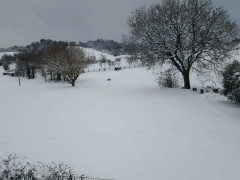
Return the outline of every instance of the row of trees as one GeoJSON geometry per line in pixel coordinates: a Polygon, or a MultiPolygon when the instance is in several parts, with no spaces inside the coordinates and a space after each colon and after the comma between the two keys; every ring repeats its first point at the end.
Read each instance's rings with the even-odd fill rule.
{"type": "Polygon", "coordinates": [[[101,68],[104,67],[106,68],[107,64],[109,68],[114,67],[120,67],[121,62],[121,58],[117,58],[113,61],[109,59],[106,59],[108,58],[104,55],[101,55],[100,59],[98,61],[99,65],[101,68]]]}
{"type": "Polygon", "coordinates": [[[78,47],[70,46],[66,43],[59,41],[60,42],[52,41],[48,41],[47,46],[45,41],[43,41],[39,43],[33,43],[26,49],[18,54],[17,59],[17,72],[19,75],[26,76],[30,79],[34,79],[37,72],[41,72],[45,79],[47,75],[50,75],[51,79],[59,80],[63,80],[69,82],[73,86],[75,86],[75,82],[81,73],[83,73],[83,70],[96,61],[93,57],[87,56],[84,50],[78,47]]]}

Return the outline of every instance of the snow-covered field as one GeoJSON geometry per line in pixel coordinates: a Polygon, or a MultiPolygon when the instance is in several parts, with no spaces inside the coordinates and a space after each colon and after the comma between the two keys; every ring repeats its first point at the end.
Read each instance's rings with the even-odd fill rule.
{"type": "Polygon", "coordinates": [[[21,156],[26,157],[33,162],[39,161],[46,162],[64,162],[72,166],[78,173],[97,177],[110,178],[121,180],[156,180],[160,179],[167,180],[240,180],[240,107],[229,102],[224,97],[214,94],[200,94],[189,90],[175,89],[160,89],[154,81],[156,77],[149,71],[142,69],[128,69],[128,70],[88,73],[82,75],[77,82],[76,87],[71,88],[69,84],[59,83],[47,83],[40,79],[36,80],[22,79],[22,86],[19,88],[17,79],[0,75],[0,157],[5,157],[10,153],[16,153],[21,156]],[[111,81],[106,80],[111,77],[111,81]]]}

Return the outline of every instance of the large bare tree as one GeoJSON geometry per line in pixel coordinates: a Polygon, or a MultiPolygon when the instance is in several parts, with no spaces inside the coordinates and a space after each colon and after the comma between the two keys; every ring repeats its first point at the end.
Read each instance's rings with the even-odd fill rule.
{"type": "Polygon", "coordinates": [[[133,11],[133,15],[128,22],[130,29],[129,35],[124,38],[128,49],[131,50],[132,54],[138,56],[146,66],[151,67],[168,63],[177,68],[182,74],[184,81],[184,87],[188,89],[190,88],[190,82],[189,75],[191,70],[195,70],[200,72],[204,69],[208,69],[215,68],[223,62],[231,53],[231,49],[227,44],[231,42],[238,34],[239,30],[237,24],[231,21],[226,10],[222,8],[214,6],[211,0],[163,0],[162,3],[154,5],[149,8],[144,7],[133,11]]]}
{"type": "Polygon", "coordinates": [[[44,55],[43,59],[45,66],[46,67],[51,71],[59,74],[73,86],[75,86],[75,82],[81,73],[83,73],[83,70],[93,63],[94,59],[90,57],[87,56],[84,50],[78,47],[68,46],[55,46],[57,47],[52,48],[44,55]]]}

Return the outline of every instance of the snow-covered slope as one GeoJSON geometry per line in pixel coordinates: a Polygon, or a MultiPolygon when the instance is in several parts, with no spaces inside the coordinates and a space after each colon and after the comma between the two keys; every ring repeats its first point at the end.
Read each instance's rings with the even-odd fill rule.
{"type": "MultiPolygon", "coordinates": [[[[128,65],[126,57],[127,57],[126,55],[116,56],[111,55],[103,52],[99,51],[89,48],[83,48],[87,54],[87,55],[91,56],[95,56],[97,61],[98,60],[100,59],[103,54],[108,60],[115,61],[116,58],[121,58],[121,62],[120,65],[122,66],[126,66],[128,65]]],[[[89,68],[88,69],[90,70],[99,69],[100,67],[98,63],[97,63],[93,65],[89,68]]],[[[107,64],[106,67],[108,68],[107,64]]]]}
{"type": "Polygon", "coordinates": [[[100,59],[102,55],[106,56],[106,58],[111,60],[114,61],[116,57],[115,57],[112,55],[105,53],[104,53],[100,51],[95,50],[90,48],[83,48],[88,55],[91,56],[95,56],[98,61],[100,59]]]}
{"type": "Polygon", "coordinates": [[[10,55],[13,55],[17,53],[18,52],[0,52],[0,60],[1,58],[4,54],[10,55]]]}
{"type": "Polygon", "coordinates": [[[65,162],[72,166],[80,174],[85,174],[90,176],[110,178],[121,180],[144,180],[148,179],[155,180],[159,179],[170,180],[240,180],[240,174],[240,107],[230,103],[225,98],[218,95],[209,94],[201,95],[190,90],[174,89],[159,89],[154,81],[156,77],[150,72],[140,68],[118,71],[113,71],[83,74],[77,82],[76,87],[72,88],[68,84],[58,83],[47,83],[40,79],[36,80],[22,79],[22,86],[18,87],[18,79],[0,75],[0,124],[0,157],[4,157],[11,153],[16,153],[23,157],[27,157],[30,161],[55,162],[65,162]],[[111,81],[106,80],[111,77],[111,81]]]}
{"type": "Polygon", "coordinates": [[[111,55],[107,53],[102,52],[91,48],[83,48],[87,54],[91,56],[95,56],[98,61],[100,59],[102,55],[106,56],[106,58],[112,61],[113,61],[117,58],[126,58],[126,55],[116,56],[111,55]]]}

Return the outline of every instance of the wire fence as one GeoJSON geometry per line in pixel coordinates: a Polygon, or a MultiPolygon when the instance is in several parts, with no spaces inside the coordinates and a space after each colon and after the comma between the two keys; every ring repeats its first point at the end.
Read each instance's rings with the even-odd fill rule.
{"type": "Polygon", "coordinates": [[[96,72],[111,71],[116,71],[124,69],[131,69],[143,67],[142,65],[130,65],[126,66],[112,67],[97,68],[93,69],[86,69],[82,72],[85,73],[96,72]]]}
{"type": "Polygon", "coordinates": [[[0,177],[0,180],[115,180],[113,179],[108,179],[100,178],[92,177],[88,177],[83,175],[81,176],[58,176],[50,177],[43,179],[45,178],[35,178],[26,176],[18,177],[13,178],[13,177],[8,178],[6,177],[0,177]]]}

